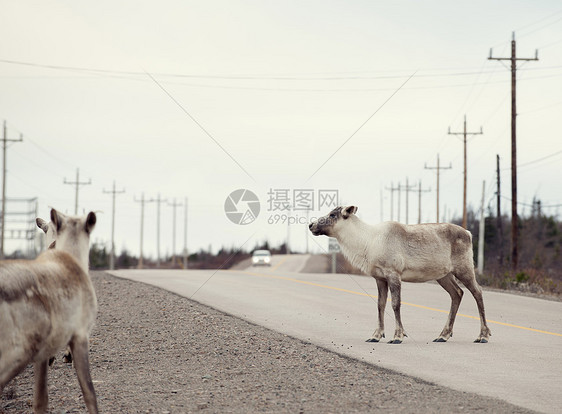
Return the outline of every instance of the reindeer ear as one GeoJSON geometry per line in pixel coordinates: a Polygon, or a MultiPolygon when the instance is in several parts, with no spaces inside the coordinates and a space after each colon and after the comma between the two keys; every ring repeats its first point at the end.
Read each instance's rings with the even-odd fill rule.
{"type": "Polygon", "coordinates": [[[54,209],[52,209],[50,213],[51,219],[58,233],[59,229],[60,230],[62,223],[62,215],[59,213],[54,209]]]}
{"type": "Polygon", "coordinates": [[[96,216],[94,212],[90,212],[87,217],[86,219],[85,228],[86,233],[88,233],[89,234],[94,227],[96,223],[97,219],[96,216]]]}
{"type": "Polygon", "coordinates": [[[345,219],[347,219],[350,215],[355,214],[358,209],[356,206],[347,206],[342,209],[342,217],[345,219]]]}
{"type": "Polygon", "coordinates": [[[47,233],[48,229],[48,223],[44,220],[40,218],[36,218],[36,223],[38,227],[46,233],[47,233]]]}

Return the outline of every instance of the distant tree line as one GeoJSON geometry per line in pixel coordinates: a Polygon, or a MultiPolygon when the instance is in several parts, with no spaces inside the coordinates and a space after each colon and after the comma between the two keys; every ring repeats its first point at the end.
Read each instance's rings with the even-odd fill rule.
{"type": "MultiPolygon", "coordinates": [[[[285,243],[276,247],[271,247],[268,241],[258,243],[250,250],[241,249],[234,247],[222,247],[216,254],[212,252],[211,246],[207,249],[202,249],[188,256],[188,267],[191,269],[227,269],[231,267],[245,259],[249,258],[254,250],[262,249],[269,250],[274,254],[287,254],[287,248],[285,243]]],[[[109,268],[109,252],[107,248],[103,243],[97,241],[91,244],[90,253],[90,268],[96,270],[103,270],[109,268]]],[[[138,266],[138,257],[134,256],[124,247],[119,255],[115,257],[115,268],[134,268],[138,266]]],[[[174,257],[168,256],[161,258],[159,268],[183,268],[183,257],[178,255],[174,257]]],[[[158,263],[152,258],[143,258],[143,267],[148,268],[156,268],[158,263]]]]}

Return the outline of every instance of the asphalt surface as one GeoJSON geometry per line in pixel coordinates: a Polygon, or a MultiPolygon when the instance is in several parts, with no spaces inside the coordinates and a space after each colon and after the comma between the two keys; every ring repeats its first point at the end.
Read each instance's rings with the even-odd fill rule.
{"type": "MultiPolygon", "coordinates": [[[[496,292],[485,292],[484,298],[489,325],[492,331],[491,341],[487,344],[472,343],[480,331],[476,303],[466,290],[456,321],[453,338],[448,343],[432,343],[444,326],[450,303],[447,293],[435,283],[403,285],[402,302],[402,318],[408,337],[401,345],[365,343],[376,327],[376,285],[373,279],[361,276],[293,273],[280,269],[284,266],[293,266],[290,259],[278,260],[269,268],[252,268],[234,271],[130,270],[113,271],[113,275],[154,285],[265,327],[300,339],[352,358],[459,390],[497,398],[533,410],[552,413],[558,412],[562,405],[561,380],[562,362],[562,303],[496,292]]],[[[386,340],[390,340],[395,327],[392,312],[388,305],[386,319],[386,340]]]]}

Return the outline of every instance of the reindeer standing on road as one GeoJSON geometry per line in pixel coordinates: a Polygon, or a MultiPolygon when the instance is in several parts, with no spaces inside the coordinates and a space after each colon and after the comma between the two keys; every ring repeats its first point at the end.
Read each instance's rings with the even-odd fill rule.
{"type": "Polygon", "coordinates": [[[405,334],[402,324],[400,311],[401,295],[401,282],[423,282],[435,280],[448,292],[451,298],[451,306],[446,325],[435,342],[446,342],[453,334],[453,324],[464,292],[454,278],[461,281],[473,295],[476,301],[481,321],[480,334],[474,342],[487,343],[491,332],[487,325],[481,289],[476,280],[474,269],[471,233],[459,226],[447,223],[406,225],[396,222],[385,222],[374,225],[368,225],[356,216],[357,206],[348,206],[335,208],[327,215],[310,224],[309,229],[315,235],[326,235],[337,239],[344,255],[351,264],[376,279],[378,290],[378,311],[379,325],[368,342],[379,342],[384,336],[384,311],[387,300],[388,290],[390,290],[396,325],[394,336],[390,343],[401,343],[405,334]]]}

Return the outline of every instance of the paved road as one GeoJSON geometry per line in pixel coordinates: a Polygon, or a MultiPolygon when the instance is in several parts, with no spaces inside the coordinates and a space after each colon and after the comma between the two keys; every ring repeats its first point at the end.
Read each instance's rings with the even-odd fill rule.
{"type": "MultiPolygon", "coordinates": [[[[288,255],[274,254],[271,258],[271,266],[263,266],[262,269],[274,270],[280,272],[301,272],[307,263],[308,259],[312,256],[309,254],[294,254],[288,255]]],[[[249,258],[232,267],[237,270],[255,270],[261,268],[252,266],[251,262],[251,258],[249,258]]]]}
{"type": "MultiPolygon", "coordinates": [[[[489,344],[472,344],[479,331],[476,304],[470,293],[466,292],[456,321],[453,338],[447,343],[432,343],[444,325],[450,302],[447,293],[435,283],[403,284],[402,318],[408,337],[402,345],[364,343],[376,326],[376,283],[371,278],[338,274],[306,274],[281,271],[274,265],[270,268],[254,268],[238,271],[129,270],[113,271],[113,275],[155,285],[266,327],[301,339],[351,357],[456,389],[499,398],[521,406],[543,412],[559,412],[562,402],[562,303],[495,292],[486,292],[484,297],[489,324],[493,334],[489,344]]],[[[387,341],[394,330],[392,311],[388,305],[386,319],[387,341]]]]}

